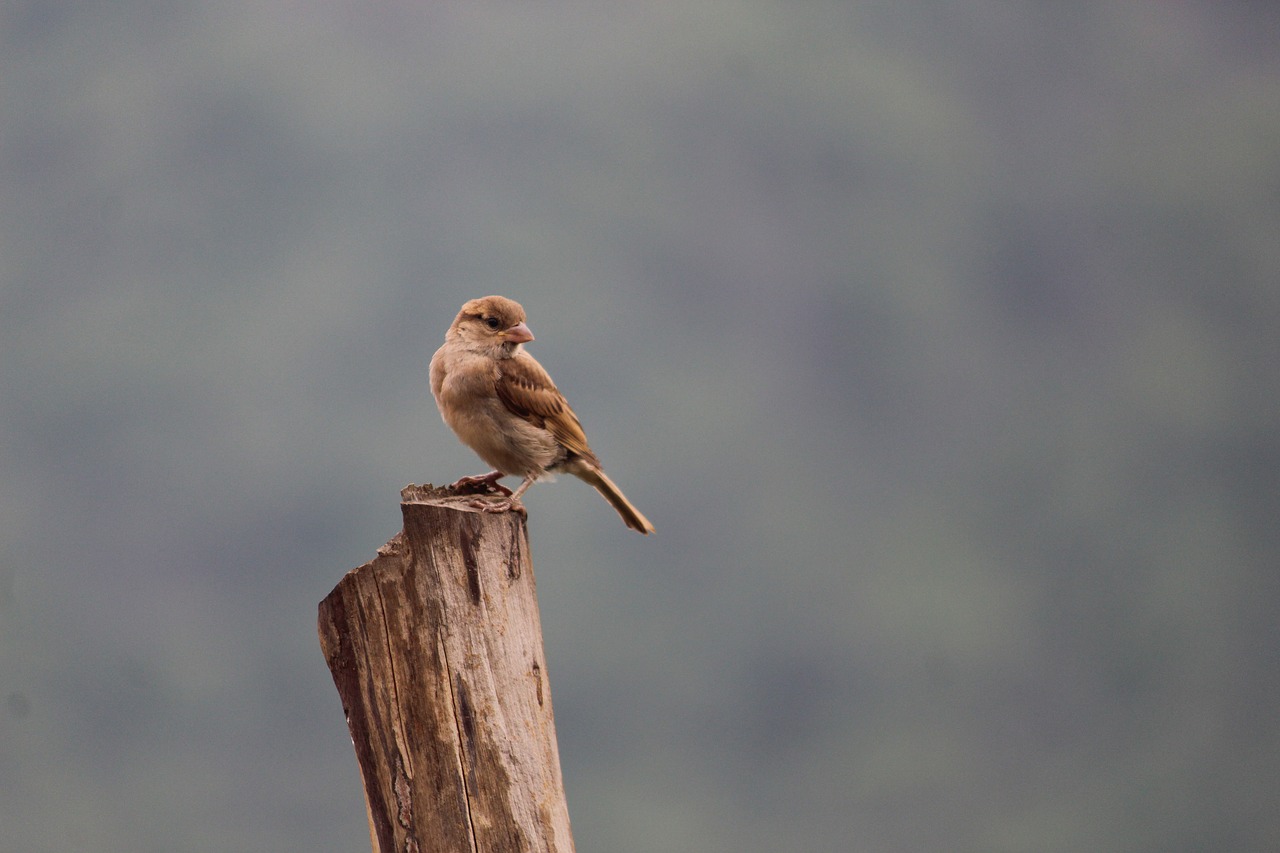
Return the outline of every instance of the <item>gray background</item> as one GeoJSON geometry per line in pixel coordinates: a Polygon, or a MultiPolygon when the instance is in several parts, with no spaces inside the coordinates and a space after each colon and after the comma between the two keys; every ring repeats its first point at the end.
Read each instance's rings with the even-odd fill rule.
{"type": "Polygon", "coordinates": [[[399,528],[398,488],[484,470],[440,422],[427,388],[426,363],[464,299],[499,292],[523,301],[538,339],[530,348],[567,392],[608,470],[659,530],[649,539],[630,533],[591,490],[571,479],[533,488],[527,502],[570,810],[580,851],[1268,851],[1280,848],[1280,637],[1280,6],[1260,2],[673,3],[13,2],[0,6],[0,843],[4,851],[354,851],[368,848],[356,763],[314,630],[316,602],[399,528]]]}

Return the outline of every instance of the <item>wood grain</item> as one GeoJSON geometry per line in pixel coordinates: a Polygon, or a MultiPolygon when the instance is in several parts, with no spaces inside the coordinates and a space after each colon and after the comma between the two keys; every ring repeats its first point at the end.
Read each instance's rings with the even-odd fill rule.
{"type": "Polygon", "coordinates": [[[468,505],[471,497],[429,487],[408,486],[402,493],[403,530],[382,547],[374,560],[349,572],[319,606],[320,642],[340,695],[363,778],[375,853],[395,851],[573,851],[573,845],[564,793],[525,519],[516,513],[483,513],[468,505]]]}

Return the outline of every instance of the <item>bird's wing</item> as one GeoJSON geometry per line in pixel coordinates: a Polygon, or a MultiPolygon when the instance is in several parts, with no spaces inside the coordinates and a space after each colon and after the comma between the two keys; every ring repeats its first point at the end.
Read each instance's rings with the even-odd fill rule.
{"type": "Polygon", "coordinates": [[[500,361],[496,386],[498,396],[510,411],[531,422],[548,430],[564,448],[598,465],[598,461],[589,447],[583,430],[576,416],[545,370],[532,356],[522,352],[514,357],[500,361]]]}

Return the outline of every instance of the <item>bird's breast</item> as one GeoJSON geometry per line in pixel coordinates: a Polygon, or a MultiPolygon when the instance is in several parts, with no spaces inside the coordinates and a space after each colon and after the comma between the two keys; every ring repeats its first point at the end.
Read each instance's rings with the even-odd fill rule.
{"type": "Polygon", "coordinates": [[[532,423],[508,409],[496,392],[496,367],[491,360],[460,358],[438,371],[433,368],[433,389],[444,420],[457,436],[489,465],[507,474],[524,476],[540,474],[562,459],[563,451],[548,430],[532,423]]]}

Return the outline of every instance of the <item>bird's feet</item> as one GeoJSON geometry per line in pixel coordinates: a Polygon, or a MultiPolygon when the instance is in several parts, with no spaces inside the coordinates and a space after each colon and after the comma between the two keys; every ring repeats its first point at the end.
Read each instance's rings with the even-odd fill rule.
{"type": "Polygon", "coordinates": [[[527,510],[518,498],[508,497],[512,494],[509,490],[505,490],[508,496],[495,500],[475,499],[469,502],[470,506],[487,513],[502,513],[510,511],[516,512],[523,518],[527,520],[527,510]]]}
{"type": "MultiPolygon", "coordinates": [[[[482,493],[497,493],[508,497],[512,495],[512,491],[497,481],[506,474],[496,470],[482,476],[468,476],[460,479],[448,487],[451,491],[478,491],[482,493]]],[[[507,511],[504,509],[492,511],[507,511]]]]}

